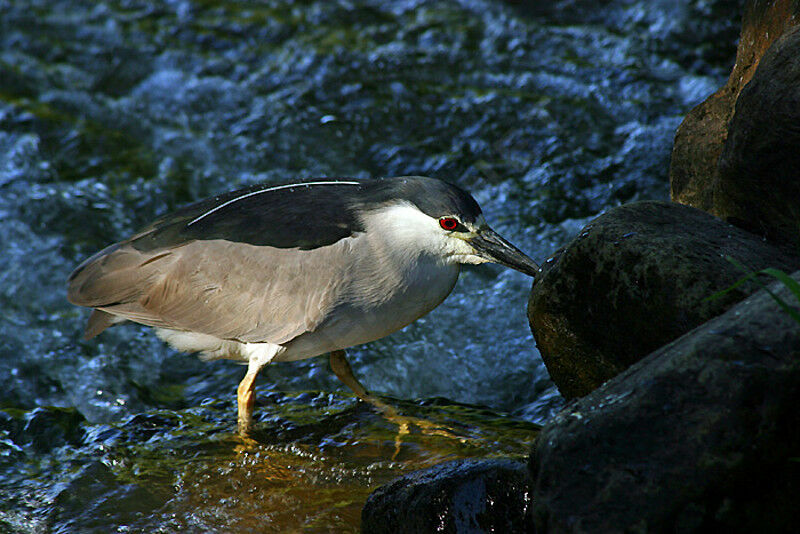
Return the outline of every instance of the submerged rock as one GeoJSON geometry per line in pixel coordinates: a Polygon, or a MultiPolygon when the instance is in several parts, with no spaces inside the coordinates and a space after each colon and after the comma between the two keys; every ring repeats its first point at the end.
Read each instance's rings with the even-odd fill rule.
{"type": "Polygon", "coordinates": [[[428,469],[411,473],[375,490],[369,497],[362,512],[362,532],[371,534],[384,532],[394,534],[432,532],[524,532],[530,530],[526,516],[530,503],[530,491],[528,475],[524,463],[512,460],[463,460],[443,463],[428,469]]]}
{"type": "MultiPolygon", "coordinates": [[[[797,528],[797,504],[800,500],[800,411],[800,326],[763,290],[723,314],[652,354],[589,395],[569,405],[545,427],[535,445],[530,465],[534,484],[532,508],[535,526],[538,532],[790,532],[797,528]]],[[[778,283],[770,289],[798,310],[796,299],[778,283]]],[[[800,281],[799,271],[792,278],[800,281]]]]}
{"type": "Polygon", "coordinates": [[[39,407],[28,413],[22,413],[16,410],[0,411],[0,438],[6,438],[3,445],[7,446],[13,444],[15,449],[19,450],[23,447],[31,447],[35,453],[46,453],[59,447],[79,445],[84,436],[84,428],[85,418],[76,410],[72,408],[48,407],[39,407]]]}
{"type": "Polygon", "coordinates": [[[568,398],[585,395],[652,351],[719,314],[757,289],[755,285],[744,285],[719,298],[708,300],[710,296],[732,285],[745,274],[726,259],[728,255],[753,270],[770,267],[792,270],[800,265],[800,259],[786,255],[761,239],[698,210],[677,204],[662,202],[640,202],[616,208],[592,222],[569,244],[544,265],[543,273],[534,282],[529,303],[528,315],[537,344],[551,376],[562,394],[568,398]]]}
{"type": "Polygon", "coordinates": [[[108,524],[128,525],[157,509],[164,501],[166,497],[165,492],[154,492],[142,484],[131,484],[120,481],[110,468],[101,461],[95,461],[84,467],[75,478],[58,493],[48,513],[46,524],[51,531],[70,532],[108,532],[108,524]]]}

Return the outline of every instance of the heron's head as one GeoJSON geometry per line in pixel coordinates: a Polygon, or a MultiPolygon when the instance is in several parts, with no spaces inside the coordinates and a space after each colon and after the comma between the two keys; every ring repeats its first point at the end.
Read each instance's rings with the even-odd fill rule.
{"type": "Polygon", "coordinates": [[[444,261],[463,264],[498,263],[534,277],[540,268],[536,263],[513,245],[494,231],[486,222],[479,206],[470,194],[454,185],[435,179],[415,176],[398,178],[384,181],[384,185],[375,190],[375,200],[371,201],[368,231],[391,237],[391,243],[400,253],[412,253],[417,249],[439,257],[444,261]]]}

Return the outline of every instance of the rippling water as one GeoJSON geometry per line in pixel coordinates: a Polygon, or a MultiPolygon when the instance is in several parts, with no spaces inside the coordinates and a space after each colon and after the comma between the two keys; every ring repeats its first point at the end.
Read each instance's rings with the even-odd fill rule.
{"type": "Polygon", "coordinates": [[[325,358],[271,366],[260,377],[262,436],[247,448],[231,436],[235,425],[234,392],[243,368],[224,362],[207,364],[169,350],[142,327],[115,327],[91,342],[79,341],[87,313],[65,301],[65,277],[81,259],[179,205],[238,186],[308,177],[425,174],[453,181],[472,191],[493,227],[536,259],[543,260],[599,211],[630,200],[668,197],[667,172],[672,138],[683,114],[721,84],[733,60],[740,1],[611,2],[600,7],[577,0],[522,7],[497,2],[355,1],[287,2],[0,0],[0,381],[0,490],[8,506],[0,507],[0,530],[58,531],[173,530],[356,529],[360,506],[370,489],[400,473],[451,458],[524,454],[534,430],[561,403],[537,354],[524,312],[531,279],[493,265],[466,270],[450,298],[430,315],[393,336],[350,351],[354,369],[369,389],[401,399],[419,399],[404,405],[407,412],[447,422],[469,437],[466,442],[414,433],[395,450],[396,428],[355,404],[328,370],[325,358]],[[487,406],[492,412],[454,403],[487,406]]]}

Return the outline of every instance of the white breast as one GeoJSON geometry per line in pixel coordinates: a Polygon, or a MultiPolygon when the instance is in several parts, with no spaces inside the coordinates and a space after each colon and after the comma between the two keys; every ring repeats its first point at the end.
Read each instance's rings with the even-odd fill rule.
{"type": "Polygon", "coordinates": [[[390,213],[374,212],[364,220],[368,231],[360,236],[358,243],[353,243],[351,267],[346,276],[351,278],[338,306],[321,325],[312,332],[305,333],[286,344],[286,351],[276,357],[276,361],[295,360],[379,339],[404,327],[439,305],[451,292],[457,280],[460,269],[459,264],[448,260],[442,252],[443,246],[437,222],[412,207],[402,205],[386,208],[390,213]],[[370,231],[371,225],[381,224],[380,229],[370,231]]]}

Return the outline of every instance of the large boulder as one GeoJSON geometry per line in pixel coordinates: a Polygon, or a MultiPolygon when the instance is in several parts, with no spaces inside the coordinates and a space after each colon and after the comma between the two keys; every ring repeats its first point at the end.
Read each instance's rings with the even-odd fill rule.
{"type": "Polygon", "coordinates": [[[369,497],[362,511],[362,532],[370,534],[385,533],[396,534],[434,532],[451,533],[474,532],[526,532],[529,527],[530,485],[527,468],[523,462],[511,460],[461,460],[439,464],[431,468],[411,473],[375,490],[369,497]]]}
{"type": "Polygon", "coordinates": [[[792,271],[800,266],[800,259],[784,253],[761,239],[698,210],[675,203],[646,201],[615,208],[591,222],[576,238],[543,265],[543,271],[533,284],[528,311],[531,328],[548,371],[564,397],[571,398],[585,395],[649,353],[724,311],[757,289],[756,285],[744,285],[720,298],[709,300],[710,296],[729,287],[746,274],[725,258],[731,256],[752,270],[773,267],[792,271]]]}
{"type": "Polygon", "coordinates": [[[719,160],[719,180],[715,192],[715,215],[774,241],[800,247],[800,127],[800,27],[795,27],[773,44],[763,57],[753,78],[742,91],[737,101],[734,115],[730,124],[727,140],[719,160]]]}
{"type": "MultiPolygon", "coordinates": [[[[800,326],[762,290],[716,318],[652,354],[583,399],[571,403],[545,426],[535,444],[530,463],[534,483],[533,518],[537,532],[797,532],[800,492],[800,326]]],[[[781,298],[799,310],[797,299],[778,283],[770,288],[781,298]]],[[[792,278],[800,281],[799,271],[792,278]]]]}
{"type": "Polygon", "coordinates": [[[793,235],[796,242],[799,216],[796,209],[783,210],[798,195],[797,164],[800,152],[796,150],[798,133],[795,127],[800,114],[798,105],[800,56],[796,38],[779,39],[782,35],[791,33],[800,21],[800,3],[796,0],[749,0],[745,8],[735,64],[726,85],[686,115],[676,134],[670,169],[671,199],[698,208],[777,240],[785,239],[786,218],[795,222],[793,235]]]}

